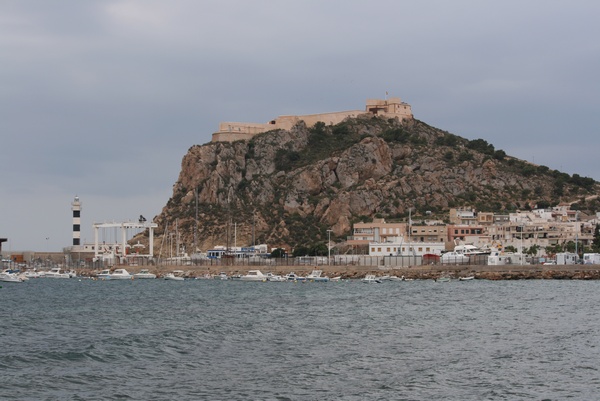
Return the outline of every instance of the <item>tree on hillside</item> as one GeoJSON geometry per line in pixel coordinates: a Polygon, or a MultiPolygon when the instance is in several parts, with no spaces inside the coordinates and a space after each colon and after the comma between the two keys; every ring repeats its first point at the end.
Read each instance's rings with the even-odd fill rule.
{"type": "Polygon", "coordinates": [[[274,249],[271,253],[271,257],[274,258],[281,258],[285,257],[285,250],[281,248],[276,248],[278,249],[274,249]]]}

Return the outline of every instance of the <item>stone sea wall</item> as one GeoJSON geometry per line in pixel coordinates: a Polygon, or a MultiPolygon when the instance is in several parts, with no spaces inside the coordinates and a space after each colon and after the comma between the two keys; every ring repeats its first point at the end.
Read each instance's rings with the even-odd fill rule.
{"type": "MultiPolygon", "coordinates": [[[[323,271],[323,275],[331,277],[340,277],[348,279],[359,279],[368,274],[373,274],[377,276],[392,275],[409,279],[436,279],[442,277],[456,278],[469,276],[473,276],[477,279],[496,280],[551,279],[566,279],[595,280],[600,279],[600,265],[578,265],[552,266],[532,265],[492,266],[424,266],[404,268],[379,268],[375,266],[326,265],[322,266],[240,266],[236,265],[224,266],[217,265],[209,266],[155,266],[148,269],[160,277],[174,270],[183,270],[188,278],[212,276],[224,272],[228,275],[245,274],[249,270],[259,269],[264,273],[270,272],[280,275],[284,275],[293,271],[300,276],[304,276],[316,269],[323,271]]],[[[83,276],[93,276],[99,272],[97,270],[84,269],[78,272],[83,276]]],[[[132,274],[138,272],[139,268],[131,267],[126,269],[132,274]]]]}

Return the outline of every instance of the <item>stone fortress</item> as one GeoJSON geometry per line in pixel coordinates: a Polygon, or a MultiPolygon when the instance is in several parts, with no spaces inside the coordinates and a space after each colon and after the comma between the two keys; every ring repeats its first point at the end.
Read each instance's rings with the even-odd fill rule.
{"type": "Polygon", "coordinates": [[[309,127],[313,126],[318,122],[322,122],[328,125],[338,124],[348,117],[352,118],[366,114],[381,116],[389,118],[408,119],[413,119],[412,109],[410,105],[401,101],[399,97],[392,97],[384,100],[378,99],[367,99],[365,110],[358,110],[316,114],[304,115],[298,116],[292,115],[280,116],[266,123],[223,122],[219,124],[219,131],[212,134],[212,142],[231,142],[241,140],[247,140],[258,134],[269,131],[278,129],[289,130],[299,122],[302,121],[309,127]]]}

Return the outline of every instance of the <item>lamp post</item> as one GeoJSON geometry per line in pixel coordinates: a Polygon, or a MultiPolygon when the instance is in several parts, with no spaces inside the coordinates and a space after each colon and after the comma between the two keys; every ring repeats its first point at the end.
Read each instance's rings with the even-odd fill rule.
{"type": "Polygon", "coordinates": [[[520,264],[523,265],[524,252],[523,251],[523,237],[524,227],[525,226],[521,225],[521,233],[520,237],[521,247],[520,264]]]}
{"type": "Polygon", "coordinates": [[[331,241],[330,239],[332,230],[327,230],[328,236],[328,265],[330,265],[330,260],[331,248],[331,244],[330,246],[331,241]]]}

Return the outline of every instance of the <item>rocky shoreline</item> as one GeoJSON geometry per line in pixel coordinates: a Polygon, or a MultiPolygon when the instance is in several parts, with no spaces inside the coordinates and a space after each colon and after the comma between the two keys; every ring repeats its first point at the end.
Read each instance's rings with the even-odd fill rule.
{"type": "MultiPolygon", "coordinates": [[[[477,279],[494,280],[514,280],[531,279],[596,280],[600,279],[600,265],[575,265],[553,266],[541,265],[473,266],[452,266],[444,265],[422,266],[402,268],[388,268],[373,266],[336,265],[326,266],[240,266],[236,265],[226,266],[170,266],[144,266],[154,273],[161,277],[175,270],[183,270],[186,277],[191,278],[199,278],[217,275],[221,272],[225,272],[228,276],[245,274],[250,270],[260,270],[264,273],[269,272],[279,275],[283,275],[293,272],[301,276],[305,276],[313,270],[322,270],[323,274],[331,278],[338,277],[345,279],[359,279],[368,274],[379,276],[390,275],[418,280],[437,279],[441,277],[455,278],[473,276],[477,279]]],[[[87,269],[83,269],[77,273],[83,276],[95,276],[99,271],[87,269]]],[[[132,274],[139,272],[141,267],[124,267],[132,274]]]]}

